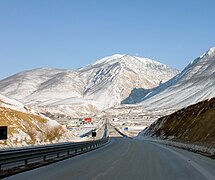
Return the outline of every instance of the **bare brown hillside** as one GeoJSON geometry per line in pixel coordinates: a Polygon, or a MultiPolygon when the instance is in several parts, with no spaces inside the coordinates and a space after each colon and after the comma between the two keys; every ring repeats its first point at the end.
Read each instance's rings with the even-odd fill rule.
{"type": "Polygon", "coordinates": [[[18,146],[40,144],[55,142],[59,140],[65,132],[65,129],[59,124],[55,121],[52,121],[43,117],[39,115],[19,111],[8,108],[2,107],[0,105],[0,126],[8,126],[8,139],[3,141],[2,139],[0,142],[0,147],[8,146],[10,147],[20,145],[18,146]]]}
{"type": "Polygon", "coordinates": [[[155,122],[147,129],[145,134],[151,136],[156,136],[162,139],[171,139],[176,141],[194,144],[206,146],[211,147],[215,147],[215,98],[211,98],[213,99],[203,101],[198,103],[182,109],[170,115],[160,118],[155,122]]]}

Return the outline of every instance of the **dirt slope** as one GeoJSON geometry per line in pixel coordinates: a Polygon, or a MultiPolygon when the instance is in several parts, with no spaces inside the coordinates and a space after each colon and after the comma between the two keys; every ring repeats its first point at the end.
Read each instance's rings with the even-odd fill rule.
{"type": "Polygon", "coordinates": [[[215,147],[215,98],[200,102],[178,111],[170,115],[160,118],[156,121],[146,130],[145,135],[152,136],[160,137],[162,139],[171,139],[176,141],[194,144],[206,146],[211,147],[215,147]]]}

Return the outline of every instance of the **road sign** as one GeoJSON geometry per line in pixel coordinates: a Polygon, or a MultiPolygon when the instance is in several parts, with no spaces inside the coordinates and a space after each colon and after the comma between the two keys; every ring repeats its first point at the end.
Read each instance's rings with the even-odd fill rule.
{"type": "Polygon", "coordinates": [[[125,127],[124,130],[127,131],[128,131],[128,127],[125,127]]]}
{"type": "Polygon", "coordinates": [[[92,131],[92,137],[96,137],[97,133],[94,131],[92,131]]]}
{"type": "Polygon", "coordinates": [[[0,140],[6,140],[7,138],[7,126],[0,126],[0,140]]]}

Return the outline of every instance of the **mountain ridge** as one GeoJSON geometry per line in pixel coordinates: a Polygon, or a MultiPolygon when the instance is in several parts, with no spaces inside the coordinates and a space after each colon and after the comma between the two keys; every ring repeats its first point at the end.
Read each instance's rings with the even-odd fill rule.
{"type": "MultiPolygon", "coordinates": [[[[215,96],[215,93],[213,93],[213,88],[215,88],[215,82],[214,84],[215,76],[215,48],[211,48],[205,53],[197,58],[186,66],[183,71],[168,81],[164,83],[160,86],[151,90],[150,92],[146,93],[140,98],[143,100],[136,105],[142,106],[149,109],[171,109],[176,110],[198,102],[215,96]]],[[[135,94],[132,95],[135,97],[135,94]]],[[[132,97],[129,98],[132,99],[132,97]]]]}
{"type": "Polygon", "coordinates": [[[7,78],[0,81],[0,89],[2,94],[20,101],[25,104],[33,106],[41,106],[45,107],[50,106],[58,106],[63,105],[72,106],[74,110],[78,105],[78,109],[82,104],[84,109],[92,109],[102,110],[120,104],[121,101],[128,96],[133,88],[138,88],[142,87],[148,89],[158,86],[160,82],[164,82],[176,75],[178,71],[153,60],[146,58],[141,58],[128,55],[120,55],[115,55],[106,57],[90,65],[74,70],[42,68],[29,71],[22,72],[7,78]]]}

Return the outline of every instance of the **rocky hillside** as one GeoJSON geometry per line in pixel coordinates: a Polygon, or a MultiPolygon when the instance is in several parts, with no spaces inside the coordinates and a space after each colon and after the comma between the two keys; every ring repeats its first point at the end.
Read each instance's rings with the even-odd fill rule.
{"type": "Polygon", "coordinates": [[[77,117],[91,113],[96,113],[99,111],[118,105],[124,99],[129,96],[129,95],[134,88],[140,88],[149,89],[153,88],[175,76],[179,71],[172,69],[167,66],[155,61],[149,59],[126,55],[114,55],[102,59],[93,64],[87,66],[76,70],[69,70],[45,68],[32,70],[19,73],[6,79],[0,81],[0,92],[8,97],[16,99],[27,105],[35,107],[41,112],[49,112],[59,114],[65,114],[77,117]]]}
{"type": "Polygon", "coordinates": [[[12,100],[1,95],[0,96],[0,126],[8,126],[8,140],[0,140],[0,148],[5,147],[23,146],[28,145],[34,145],[52,143],[56,142],[65,141],[73,138],[73,136],[67,132],[65,128],[63,128],[60,124],[53,120],[48,119],[41,115],[34,112],[15,100],[12,100]]]}
{"type": "Polygon", "coordinates": [[[203,101],[198,103],[182,109],[170,115],[160,118],[156,121],[143,133],[147,136],[158,137],[162,139],[171,139],[171,140],[190,144],[194,144],[206,146],[211,147],[215,147],[215,98],[211,98],[213,99],[203,101]]]}

